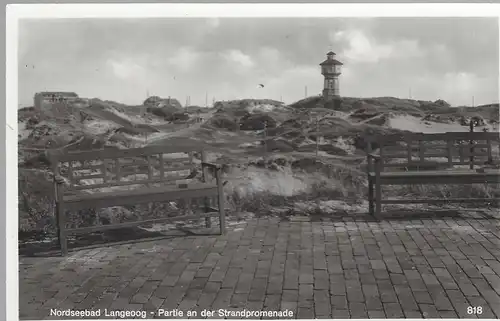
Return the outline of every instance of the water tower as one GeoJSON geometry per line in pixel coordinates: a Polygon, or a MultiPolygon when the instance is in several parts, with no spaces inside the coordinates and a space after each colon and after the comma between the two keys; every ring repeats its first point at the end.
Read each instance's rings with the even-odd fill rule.
{"type": "Polygon", "coordinates": [[[331,51],[327,53],[327,59],[320,64],[321,68],[321,72],[324,77],[324,83],[323,96],[325,103],[325,107],[329,108],[327,107],[338,109],[340,106],[341,98],[340,100],[339,83],[339,77],[341,73],[341,67],[343,64],[339,61],[335,59],[336,54],[331,51]]]}

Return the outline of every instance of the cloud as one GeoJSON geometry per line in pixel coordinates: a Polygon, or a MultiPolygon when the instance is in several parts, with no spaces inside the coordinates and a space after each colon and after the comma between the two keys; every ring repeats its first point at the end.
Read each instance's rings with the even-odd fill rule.
{"type": "Polygon", "coordinates": [[[255,64],[251,57],[250,56],[245,54],[241,51],[239,50],[233,49],[225,52],[221,55],[229,62],[238,64],[240,67],[249,68],[253,67],[255,64]]]}
{"type": "Polygon", "coordinates": [[[274,76],[283,73],[284,70],[295,67],[295,65],[291,63],[291,61],[276,48],[270,47],[265,46],[265,47],[260,48],[255,56],[258,63],[259,69],[259,73],[261,73],[263,77],[270,76],[274,76]]]}
{"type": "Polygon", "coordinates": [[[481,83],[481,78],[474,74],[466,72],[458,71],[460,72],[449,72],[444,74],[439,77],[435,77],[434,75],[428,73],[424,75],[417,77],[416,79],[419,86],[439,88],[443,93],[447,95],[451,94],[455,96],[459,95],[463,92],[469,92],[473,91],[478,90],[481,83]]]}
{"type": "Polygon", "coordinates": [[[472,73],[466,72],[454,72],[450,73],[446,73],[440,84],[436,83],[437,89],[439,85],[443,86],[443,95],[446,97],[452,97],[452,102],[459,104],[469,104],[472,100],[473,95],[476,99],[480,101],[487,91],[488,83],[494,83],[495,80],[484,78],[472,73]]]}
{"type": "Polygon", "coordinates": [[[107,64],[111,69],[114,76],[123,80],[132,80],[143,79],[146,74],[146,70],[144,67],[130,59],[124,58],[126,59],[108,59],[107,64]]]}
{"type": "Polygon", "coordinates": [[[461,71],[449,72],[438,76],[431,74],[427,74],[416,78],[415,84],[417,85],[415,89],[419,94],[419,98],[434,100],[439,98],[444,99],[455,106],[464,105],[471,105],[473,95],[476,105],[490,103],[493,101],[498,101],[498,76],[492,75],[483,77],[473,73],[461,71]]]}
{"type": "Polygon", "coordinates": [[[382,60],[398,58],[409,58],[423,55],[423,52],[416,40],[409,39],[392,41],[385,43],[380,43],[374,38],[368,36],[365,32],[355,29],[353,30],[343,30],[330,34],[330,40],[336,42],[340,41],[345,42],[348,44],[347,48],[343,50],[342,55],[353,62],[376,63],[382,60]]]}
{"type": "Polygon", "coordinates": [[[478,78],[476,75],[464,72],[457,72],[455,73],[449,73],[445,74],[445,82],[447,85],[448,90],[452,91],[456,91],[473,90],[478,83],[478,78]]]}
{"type": "Polygon", "coordinates": [[[191,48],[187,47],[182,47],[176,51],[173,55],[168,58],[167,61],[170,65],[174,66],[181,71],[186,72],[192,70],[197,63],[201,55],[199,52],[197,52],[191,48]]]}
{"type": "Polygon", "coordinates": [[[207,19],[207,23],[209,27],[214,28],[218,28],[220,24],[220,19],[216,17],[215,18],[211,18],[207,19]]]}
{"type": "Polygon", "coordinates": [[[269,97],[273,97],[275,99],[280,99],[282,95],[284,100],[290,103],[298,100],[304,98],[305,92],[305,87],[307,87],[308,96],[314,96],[320,94],[323,86],[323,77],[320,73],[319,66],[298,66],[293,68],[289,68],[285,70],[280,74],[275,77],[265,80],[266,84],[265,92],[269,93],[269,97]]]}
{"type": "Polygon", "coordinates": [[[278,63],[281,59],[280,51],[275,48],[267,47],[262,47],[259,52],[260,58],[269,63],[278,63]]]}

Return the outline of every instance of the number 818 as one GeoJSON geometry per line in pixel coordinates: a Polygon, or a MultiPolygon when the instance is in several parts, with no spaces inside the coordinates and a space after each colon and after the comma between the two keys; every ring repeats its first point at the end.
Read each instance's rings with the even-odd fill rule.
{"type": "Polygon", "coordinates": [[[467,309],[467,314],[482,314],[483,311],[481,306],[475,307],[469,306],[467,309]]]}

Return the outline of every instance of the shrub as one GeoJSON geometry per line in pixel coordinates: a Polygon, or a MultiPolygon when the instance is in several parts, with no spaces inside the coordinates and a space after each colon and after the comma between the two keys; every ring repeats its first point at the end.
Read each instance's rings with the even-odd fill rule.
{"type": "Polygon", "coordinates": [[[237,122],[237,120],[226,115],[222,114],[217,114],[210,118],[207,125],[216,128],[221,129],[225,129],[231,131],[236,131],[239,129],[239,125],[237,122]]]}

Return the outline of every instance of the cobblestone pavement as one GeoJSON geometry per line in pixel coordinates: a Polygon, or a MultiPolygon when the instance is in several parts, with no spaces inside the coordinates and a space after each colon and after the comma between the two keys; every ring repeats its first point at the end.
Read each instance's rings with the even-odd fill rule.
{"type": "Polygon", "coordinates": [[[271,218],[260,218],[232,225],[225,236],[192,236],[73,252],[68,257],[20,258],[20,319],[58,318],[49,316],[50,309],[99,310],[102,317],[106,311],[147,311],[149,318],[153,318],[159,309],[184,311],[184,319],[188,311],[216,310],[214,318],[220,318],[217,309],[232,311],[291,310],[294,318],[500,318],[500,221],[492,219],[458,218],[371,221],[347,219],[312,221],[306,218],[288,221],[271,218]]]}

